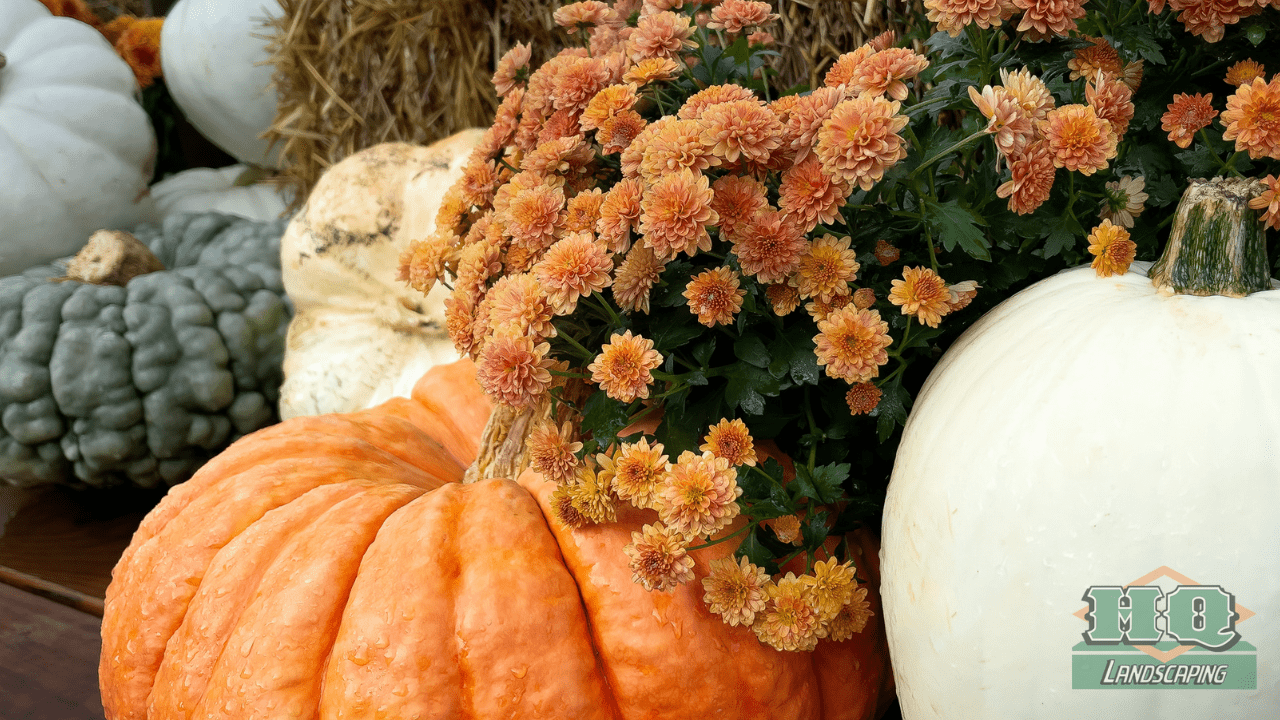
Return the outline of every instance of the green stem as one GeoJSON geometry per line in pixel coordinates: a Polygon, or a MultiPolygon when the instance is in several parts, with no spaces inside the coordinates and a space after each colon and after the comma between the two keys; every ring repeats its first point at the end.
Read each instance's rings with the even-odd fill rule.
{"type": "Polygon", "coordinates": [[[579,357],[586,359],[592,359],[596,356],[584,347],[569,334],[561,331],[557,327],[558,336],[568,342],[572,347],[577,349],[579,357]]]}
{"type": "Polygon", "coordinates": [[[606,312],[613,327],[618,327],[623,324],[620,317],[600,291],[595,291],[590,297],[600,307],[606,312]]]}
{"type": "Polygon", "coordinates": [[[941,158],[983,136],[989,134],[986,128],[984,128],[944,149],[926,160],[908,175],[908,180],[914,179],[917,174],[941,158]]]}
{"type": "Polygon", "coordinates": [[[819,437],[826,437],[818,427],[812,409],[812,404],[810,401],[810,387],[805,385],[804,392],[804,405],[811,435],[813,440],[810,445],[807,466],[811,474],[814,469],[816,460],[816,449],[819,437]]]}
{"type": "Polygon", "coordinates": [[[687,547],[686,551],[693,551],[708,548],[720,544],[755,528],[759,523],[759,521],[752,521],[752,522],[725,536],[705,543],[700,545],[687,547]]]}
{"type": "Polygon", "coordinates": [[[591,378],[590,374],[556,370],[551,368],[548,372],[553,375],[562,377],[584,379],[591,378]]]}

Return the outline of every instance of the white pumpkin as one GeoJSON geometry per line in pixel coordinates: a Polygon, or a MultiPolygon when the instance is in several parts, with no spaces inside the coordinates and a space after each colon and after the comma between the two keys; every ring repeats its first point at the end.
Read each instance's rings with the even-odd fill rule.
{"type": "Polygon", "coordinates": [[[156,142],[149,118],[136,99],[136,76],[96,29],[76,20],[54,16],[37,0],[0,0],[0,113],[0,265],[0,277],[74,253],[96,229],[129,227],[154,218],[154,208],[144,195],[154,167],[156,142]]]}
{"type": "Polygon", "coordinates": [[[278,164],[280,150],[259,137],[271,127],[276,113],[277,93],[271,85],[273,68],[268,62],[269,20],[283,12],[276,0],[180,0],[170,10],[161,30],[161,63],[167,88],[187,119],[207,138],[241,162],[273,167],[278,164]]]}
{"type": "Polygon", "coordinates": [[[261,222],[276,220],[285,215],[290,201],[288,195],[278,186],[265,180],[263,169],[241,164],[220,168],[195,168],[176,173],[153,185],[149,190],[161,220],[172,214],[214,212],[235,215],[261,222]]]}
{"type": "Polygon", "coordinates": [[[394,396],[408,396],[415,382],[433,365],[459,359],[444,327],[444,302],[450,291],[440,284],[426,296],[397,280],[399,258],[412,240],[427,238],[434,230],[435,217],[445,194],[458,177],[482,131],[469,129],[427,147],[398,143],[381,144],[359,152],[333,166],[321,177],[304,206],[292,220],[282,240],[283,283],[296,308],[288,333],[280,401],[281,418],[370,408],[394,396]]]}
{"type": "MultiPolygon", "coordinates": [[[[888,492],[883,523],[883,594],[890,649],[904,719],[955,719],[1157,717],[1244,719],[1280,717],[1280,529],[1280,285],[1269,278],[1258,214],[1245,208],[1247,183],[1195,184],[1184,198],[1156,286],[1138,262],[1124,275],[1102,278],[1087,266],[1064,272],[1018,293],[979,321],[951,348],[926,382],[905,429],[888,492]],[[1256,690],[1073,689],[1073,650],[1089,627],[1084,596],[1090,586],[1125,586],[1139,579],[1168,591],[1187,579],[1233,592],[1241,620],[1237,631],[1257,649],[1256,690]],[[1248,297],[1194,296],[1185,292],[1224,292],[1200,282],[1225,277],[1216,263],[1230,254],[1232,272],[1251,264],[1248,286],[1224,283],[1248,297]],[[1215,218],[1250,240],[1229,250],[1198,239],[1215,218]],[[1208,211],[1194,205],[1217,193],[1208,211]]],[[[1187,658],[1225,657],[1206,650],[1187,658]]]]}

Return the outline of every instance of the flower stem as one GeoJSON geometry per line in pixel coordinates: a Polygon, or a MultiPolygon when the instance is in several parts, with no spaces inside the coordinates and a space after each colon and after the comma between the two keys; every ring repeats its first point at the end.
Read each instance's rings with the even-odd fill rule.
{"type": "Polygon", "coordinates": [[[941,158],[965,146],[975,140],[985,135],[989,134],[988,130],[984,127],[971,135],[955,143],[922,162],[917,168],[910,173],[907,179],[911,180],[920,172],[941,158]]]}
{"type": "Polygon", "coordinates": [[[708,548],[722,543],[738,536],[746,532],[755,528],[759,523],[759,521],[754,521],[733,532],[720,538],[714,540],[710,540],[704,544],[687,547],[686,551],[693,551],[708,548]]]}
{"type": "Polygon", "coordinates": [[[569,334],[564,332],[558,332],[558,337],[562,338],[569,343],[572,347],[577,349],[579,357],[586,359],[593,359],[595,355],[585,348],[569,334]]]}

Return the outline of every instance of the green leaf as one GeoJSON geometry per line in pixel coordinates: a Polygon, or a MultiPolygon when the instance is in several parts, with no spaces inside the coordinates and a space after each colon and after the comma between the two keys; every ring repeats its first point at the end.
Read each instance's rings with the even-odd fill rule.
{"type": "Polygon", "coordinates": [[[929,223],[939,235],[946,250],[951,251],[958,244],[973,258],[990,262],[989,244],[985,235],[977,226],[985,224],[985,220],[970,209],[961,205],[959,200],[952,200],[940,203],[930,199],[926,202],[926,216],[929,223]]]}
{"type": "Polygon", "coordinates": [[[811,473],[804,464],[796,464],[796,477],[791,484],[790,488],[797,498],[804,497],[823,505],[832,504],[843,496],[843,484],[849,476],[851,467],[849,463],[842,463],[815,467],[811,473]]]}
{"type": "Polygon", "coordinates": [[[808,514],[801,528],[804,547],[809,550],[815,550],[823,545],[829,534],[828,520],[831,514],[825,510],[808,514]]]}
{"type": "Polygon", "coordinates": [[[765,396],[776,396],[780,390],[780,382],[766,371],[743,363],[737,363],[728,376],[728,382],[725,389],[725,400],[731,410],[739,407],[749,414],[759,415],[764,412],[765,396]]]}
{"type": "Polygon", "coordinates": [[[630,422],[627,412],[627,404],[610,398],[603,392],[596,392],[591,395],[586,402],[583,409],[584,415],[582,425],[583,431],[590,431],[601,445],[607,445],[609,440],[617,437],[619,431],[626,427],[630,422]]]}
{"type": "Polygon", "coordinates": [[[1212,149],[1208,147],[1203,143],[1195,142],[1190,149],[1176,153],[1175,157],[1182,163],[1188,176],[1193,177],[1207,177],[1212,176],[1219,166],[1219,159],[1212,149]]]}
{"type": "MultiPolygon", "coordinates": [[[[814,350],[813,338],[816,333],[816,327],[811,323],[801,321],[792,323],[785,332],[769,344],[769,353],[774,363],[784,362],[793,382],[798,385],[817,384],[821,375],[814,350]]],[[[783,377],[778,372],[772,372],[777,377],[783,377]]],[[[772,363],[769,370],[774,371],[772,363]]]]}
{"type": "Polygon", "coordinates": [[[695,316],[690,313],[687,317],[675,312],[677,318],[668,322],[655,323],[650,329],[652,337],[648,338],[654,342],[654,348],[660,351],[665,352],[680,348],[701,335],[707,328],[696,322],[695,316]]]}
{"type": "Polygon", "coordinates": [[[716,336],[713,335],[708,338],[694,347],[692,354],[695,360],[704,368],[710,364],[711,359],[716,347],[716,336]]]}
{"type": "Polygon", "coordinates": [[[1266,27],[1260,23],[1254,23],[1245,30],[1245,36],[1255,47],[1260,45],[1266,38],[1266,27]]]}
{"type": "Polygon", "coordinates": [[[1063,217],[1053,224],[1044,246],[1044,258],[1050,258],[1066,250],[1070,250],[1075,246],[1077,239],[1085,236],[1085,232],[1078,222],[1073,217],[1063,217]]]}
{"type": "Polygon", "coordinates": [[[734,351],[737,358],[760,368],[767,368],[770,363],[770,354],[758,335],[752,334],[739,338],[734,345],[734,351]]]}
{"type": "Polygon", "coordinates": [[[902,387],[899,378],[881,388],[882,394],[879,404],[869,415],[877,418],[877,433],[880,441],[884,442],[893,432],[896,426],[905,424],[907,416],[907,405],[910,401],[910,396],[902,387]]]}
{"type": "Polygon", "coordinates": [[[967,48],[962,37],[952,37],[946,32],[940,31],[933,34],[925,43],[937,56],[940,59],[964,53],[967,48]]]}
{"type": "Polygon", "coordinates": [[[762,568],[769,574],[774,574],[779,570],[773,554],[760,540],[757,535],[770,531],[766,528],[758,526],[751,531],[737,549],[735,555],[741,557],[746,557],[748,561],[762,568]]]}

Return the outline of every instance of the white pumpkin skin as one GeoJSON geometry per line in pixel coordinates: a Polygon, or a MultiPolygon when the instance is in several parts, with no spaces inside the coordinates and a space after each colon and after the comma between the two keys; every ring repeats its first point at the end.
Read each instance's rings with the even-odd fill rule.
{"type": "Polygon", "coordinates": [[[177,104],[191,124],[211,141],[241,162],[276,168],[280,150],[259,136],[271,127],[276,113],[277,94],[271,83],[273,68],[268,62],[267,39],[256,36],[270,35],[268,20],[281,14],[282,10],[276,0],[179,0],[167,15],[161,31],[161,62],[166,85],[177,104]]]}
{"type": "Polygon", "coordinates": [[[102,228],[119,229],[154,220],[154,208],[144,194],[154,168],[156,142],[149,119],[136,98],[136,76],[96,29],[70,18],[54,17],[38,0],[0,0],[0,51],[6,58],[0,70],[0,211],[0,277],[76,253],[92,232],[102,228]]]}
{"type": "Polygon", "coordinates": [[[455,183],[483,131],[467,130],[426,147],[388,142],[359,152],[326,171],[282,238],[283,283],[296,308],[289,330],[279,406],[282,418],[370,408],[394,396],[408,396],[414,384],[432,365],[455,361],[458,355],[444,328],[444,302],[451,292],[439,283],[426,297],[397,279],[400,256],[413,240],[426,239],[434,230],[435,216],[448,189],[455,183]]]}
{"type": "Polygon", "coordinates": [[[266,182],[253,182],[242,184],[244,178],[255,171],[248,166],[239,164],[221,168],[194,168],[177,173],[153,185],[150,189],[161,222],[171,214],[216,212],[234,215],[261,222],[273,221],[282,217],[287,210],[289,201],[276,185],[266,182]]]}
{"type": "Polygon", "coordinates": [[[1239,299],[1158,294],[1145,274],[1148,264],[1136,263],[1123,277],[1099,278],[1089,266],[1067,271],[1028,288],[993,310],[959,338],[927,380],[905,429],[888,492],[883,523],[883,602],[903,718],[1056,718],[1076,720],[1138,709],[1120,717],[1250,718],[1280,717],[1280,568],[1275,558],[1280,530],[1280,288],[1239,299]],[[1258,617],[1239,626],[1243,639],[1258,647],[1257,691],[1072,690],[1071,652],[1089,626],[1073,614],[1087,605],[1081,596],[1092,585],[1124,585],[1164,565],[1201,583],[1222,585],[1258,617]]]}

